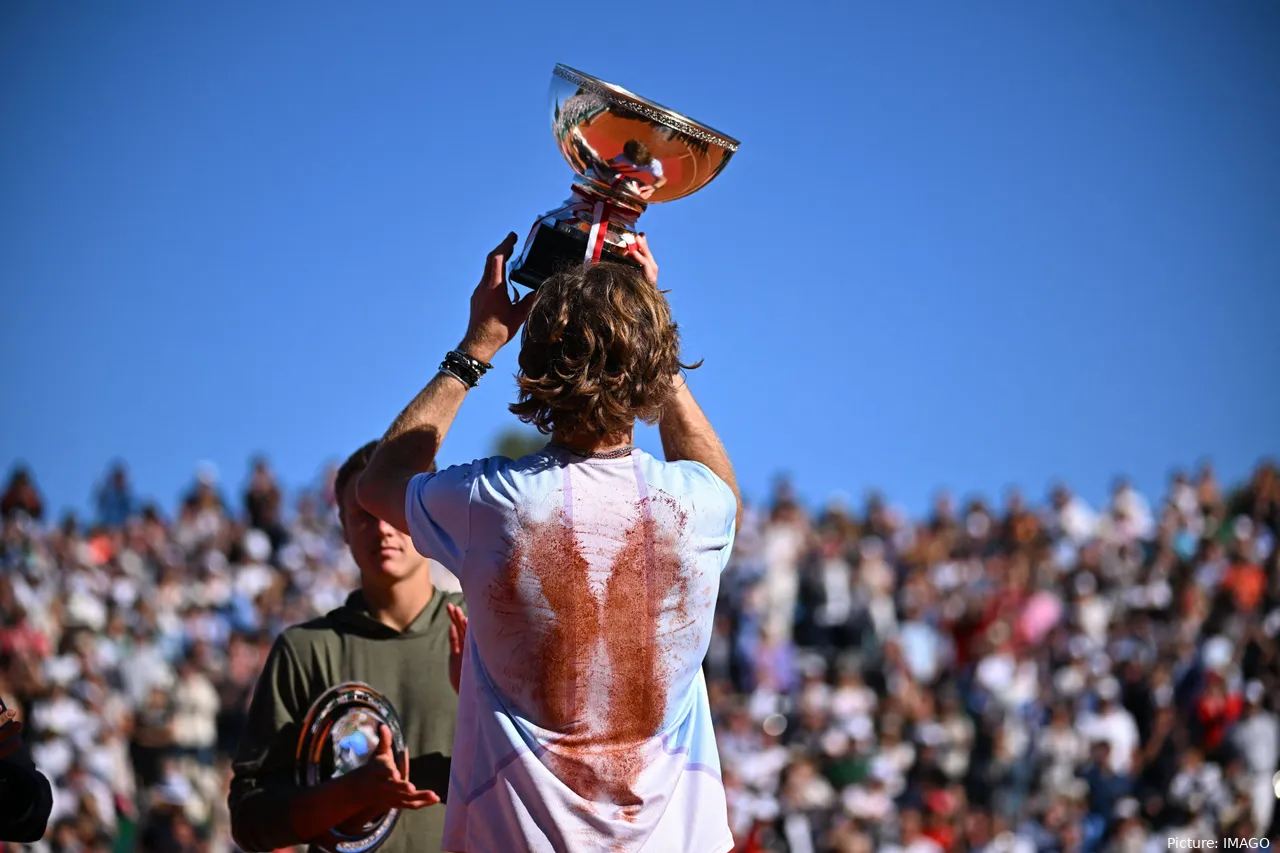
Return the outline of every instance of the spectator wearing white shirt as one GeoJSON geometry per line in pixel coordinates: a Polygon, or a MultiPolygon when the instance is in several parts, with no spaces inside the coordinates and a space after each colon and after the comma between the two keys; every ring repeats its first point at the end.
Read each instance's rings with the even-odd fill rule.
{"type": "Polygon", "coordinates": [[[854,666],[846,665],[841,667],[836,687],[831,697],[830,710],[835,720],[847,730],[857,721],[869,721],[874,713],[878,702],[875,692],[865,684],[860,671],[854,666]]]}
{"type": "Polygon", "coordinates": [[[944,658],[944,640],[938,630],[925,619],[921,606],[913,602],[904,607],[904,620],[898,627],[897,638],[907,668],[916,682],[926,685],[932,684],[937,677],[944,658]]]}
{"type": "Polygon", "coordinates": [[[64,683],[55,680],[48,699],[36,704],[32,711],[32,724],[35,728],[68,737],[82,728],[87,720],[82,703],[69,694],[64,683]]]}
{"type": "Polygon", "coordinates": [[[1128,479],[1119,477],[1114,485],[1111,509],[1111,520],[1114,527],[1122,530],[1124,534],[1133,539],[1150,539],[1155,529],[1155,523],[1149,503],[1146,498],[1137,491],[1128,479]]]}
{"type": "Polygon", "coordinates": [[[1280,790],[1275,789],[1274,777],[1280,761],[1280,721],[1275,714],[1265,708],[1265,689],[1259,681],[1252,681],[1244,687],[1246,706],[1243,717],[1230,731],[1229,738],[1236,753],[1242,757],[1249,780],[1249,791],[1252,807],[1253,825],[1263,831],[1270,826],[1280,790]]]}
{"type": "Polygon", "coordinates": [[[893,771],[881,765],[873,768],[864,783],[847,786],[842,794],[843,806],[847,813],[856,818],[874,823],[882,821],[891,815],[894,808],[893,798],[889,792],[887,785],[893,771]]]}
{"type": "Polygon", "coordinates": [[[1050,790],[1064,786],[1075,776],[1076,769],[1088,759],[1089,754],[1088,743],[1084,735],[1072,725],[1069,705],[1064,703],[1054,706],[1050,725],[1041,735],[1036,748],[1041,769],[1042,786],[1050,790]]]}
{"type": "Polygon", "coordinates": [[[895,797],[901,794],[905,788],[906,776],[916,761],[916,747],[902,736],[903,721],[895,715],[887,714],[881,718],[878,751],[872,762],[873,771],[878,768],[886,782],[888,792],[895,797]]]}
{"type": "Polygon", "coordinates": [[[152,638],[155,632],[143,623],[130,628],[130,641],[126,646],[126,654],[120,664],[119,672],[125,688],[135,707],[142,704],[144,700],[154,688],[168,689],[173,684],[173,671],[163,653],[152,638]]]}
{"type": "Polygon", "coordinates": [[[78,756],[68,768],[60,784],[55,785],[53,793],[53,807],[50,817],[50,823],[56,823],[63,819],[72,818],[83,809],[88,808],[99,823],[111,833],[116,829],[117,819],[114,797],[108,785],[100,779],[89,773],[78,756]]]}
{"type": "Polygon", "coordinates": [[[1137,748],[1141,742],[1137,725],[1131,713],[1119,703],[1120,687],[1117,680],[1108,676],[1100,681],[1096,687],[1097,711],[1087,711],[1080,716],[1078,727],[1081,733],[1091,742],[1105,741],[1109,747],[1108,763],[1112,772],[1124,776],[1131,775],[1137,748]]]}
{"type": "Polygon", "coordinates": [[[764,582],[765,634],[780,639],[791,639],[799,585],[799,562],[807,531],[803,516],[797,509],[784,508],[775,513],[775,523],[766,530],[763,547],[765,568],[764,582]]]}
{"type": "Polygon", "coordinates": [[[939,727],[941,736],[937,744],[940,770],[951,780],[960,781],[968,774],[975,735],[975,727],[973,721],[964,710],[956,694],[951,691],[943,692],[939,718],[939,727]]]}
{"type": "Polygon", "coordinates": [[[1051,535],[1060,536],[1077,547],[1095,536],[1098,522],[1097,515],[1084,501],[1074,494],[1064,485],[1059,484],[1053,490],[1051,496],[1051,505],[1047,515],[1047,528],[1051,535]]]}
{"type": "Polygon", "coordinates": [[[177,682],[173,690],[173,737],[175,745],[206,765],[211,765],[213,760],[212,751],[217,739],[216,719],[220,705],[218,693],[211,682],[197,667],[192,659],[184,659],[179,664],[177,682]]]}
{"type": "Polygon", "coordinates": [[[1075,598],[1072,604],[1074,623],[1093,644],[1095,648],[1101,648],[1107,640],[1111,620],[1115,607],[1113,602],[1099,592],[1099,584],[1097,576],[1091,571],[1081,571],[1075,575],[1073,583],[1075,598]]]}
{"type": "Polygon", "coordinates": [[[1196,746],[1185,750],[1180,767],[1169,786],[1169,801],[1184,811],[1189,823],[1211,827],[1219,812],[1227,804],[1228,792],[1219,765],[1205,761],[1203,751],[1196,746]]]}

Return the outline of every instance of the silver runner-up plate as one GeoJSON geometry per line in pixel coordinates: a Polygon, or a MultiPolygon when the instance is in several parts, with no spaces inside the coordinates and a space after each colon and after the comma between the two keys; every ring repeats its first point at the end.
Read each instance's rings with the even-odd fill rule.
{"type": "MultiPolygon", "coordinates": [[[[403,766],[406,750],[402,724],[392,704],[377,690],[362,682],[346,682],[328,689],[315,701],[304,720],[297,747],[295,772],[298,785],[312,787],[347,774],[369,762],[379,749],[379,727],[385,724],[391,732],[393,753],[398,767],[403,766]]],[[[394,809],[364,824],[354,833],[334,830],[312,843],[332,853],[369,853],[383,844],[399,819],[399,811],[394,809]]]]}

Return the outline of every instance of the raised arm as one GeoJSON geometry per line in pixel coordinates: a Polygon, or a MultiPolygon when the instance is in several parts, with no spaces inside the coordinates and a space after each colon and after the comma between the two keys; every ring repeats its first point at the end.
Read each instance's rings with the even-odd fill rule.
{"type": "MultiPolygon", "coordinates": [[[[408,533],[405,515],[406,489],[414,476],[428,470],[469,389],[457,377],[441,371],[427,384],[392,423],[357,483],[357,498],[366,511],[408,533]]],[[[509,342],[525,319],[532,304],[533,292],[516,302],[510,300],[505,272],[506,262],[515,246],[516,235],[512,233],[487,256],[484,273],[471,299],[471,314],[467,332],[457,349],[479,361],[488,363],[503,345],[509,342]]]]}
{"type": "Polygon", "coordinates": [[[682,377],[675,377],[677,387],[670,401],[666,405],[658,427],[666,460],[670,462],[685,460],[700,462],[705,465],[728,485],[736,501],[736,523],[740,528],[743,512],[743,505],[732,465],[722,443],[682,377]]]}
{"type": "MultiPolygon", "coordinates": [[[[727,484],[734,496],[736,504],[736,525],[740,526],[743,513],[743,505],[733,469],[727,453],[705,414],[697,402],[683,377],[675,376],[675,391],[665,407],[658,427],[667,462],[694,461],[704,464],[727,484]]],[[[629,247],[628,255],[641,264],[649,281],[656,286],[658,279],[658,267],[649,249],[645,235],[640,233],[635,244],[629,247]]]]}

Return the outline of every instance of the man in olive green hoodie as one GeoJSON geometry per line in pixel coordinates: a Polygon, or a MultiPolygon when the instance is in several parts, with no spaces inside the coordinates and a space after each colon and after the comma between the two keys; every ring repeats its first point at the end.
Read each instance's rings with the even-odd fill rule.
{"type": "Polygon", "coordinates": [[[437,591],[430,582],[428,561],[415,551],[409,536],[364,511],[355,497],[355,484],[377,445],[373,441],[345,461],[334,483],[345,538],[361,573],[361,590],[352,593],[341,607],[320,618],[286,629],[274,644],[255,689],[248,727],[235,756],[229,800],[233,839],[244,851],[270,851],[307,843],[324,843],[335,828],[356,826],[393,808],[401,809],[401,817],[381,849],[387,853],[440,851],[444,814],[440,796],[447,791],[457,711],[456,689],[461,665],[460,629],[465,626],[461,595],[437,591]],[[315,700],[329,687],[345,681],[363,681],[382,693],[395,707],[402,721],[409,763],[407,774],[384,749],[359,770],[313,787],[299,787],[294,778],[295,754],[301,723],[315,700]]]}

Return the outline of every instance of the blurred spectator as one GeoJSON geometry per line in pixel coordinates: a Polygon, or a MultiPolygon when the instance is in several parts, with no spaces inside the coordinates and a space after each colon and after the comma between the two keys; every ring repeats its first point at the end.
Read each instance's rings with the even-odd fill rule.
{"type": "Polygon", "coordinates": [[[1096,689],[1097,710],[1084,713],[1078,722],[1079,731],[1091,742],[1101,742],[1107,745],[1107,760],[1110,771],[1126,776],[1131,771],[1140,743],[1139,731],[1132,714],[1120,704],[1120,687],[1116,679],[1108,675],[1099,682],[1096,689]]]}
{"type": "Polygon", "coordinates": [[[1247,776],[1246,785],[1251,805],[1254,827],[1271,827],[1276,802],[1280,797],[1272,777],[1280,760],[1280,721],[1275,713],[1265,709],[1266,690],[1260,681],[1252,681],[1244,688],[1246,702],[1243,719],[1231,731],[1231,753],[1243,758],[1242,770],[1247,776]]]}
{"type": "Polygon", "coordinates": [[[1079,546],[1092,538],[1097,528],[1097,515],[1081,500],[1072,494],[1065,485],[1059,484],[1053,490],[1051,496],[1051,506],[1048,515],[1049,520],[1048,531],[1055,539],[1063,540],[1071,546],[1079,546]]]}
{"type": "Polygon", "coordinates": [[[1201,730],[1201,740],[1206,751],[1212,755],[1217,753],[1224,740],[1228,728],[1234,724],[1239,717],[1243,708],[1242,698],[1238,692],[1228,690],[1222,676],[1214,671],[1207,675],[1207,686],[1195,705],[1196,720],[1201,730]]]}
{"type": "Polygon", "coordinates": [[[21,513],[33,520],[40,521],[43,517],[43,502],[30,473],[24,466],[18,466],[13,470],[9,482],[0,498],[0,517],[7,520],[21,513]]]}
{"type": "Polygon", "coordinates": [[[111,468],[105,480],[99,487],[96,494],[96,501],[99,525],[114,529],[123,527],[127,521],[135,515],[137,508],[128,480],[127,471],[123,463],[115,463],[111,468]]]}
{"type": "Polygon", "coordinates": [[[248,486],[244,498],[244,504],[249,526],[268,535],[274,548],[283,546],[287,536],[283,522],[282,505],[283,499],[281,490],[264,457],[258,457],[253,463],[248,486]]]}

